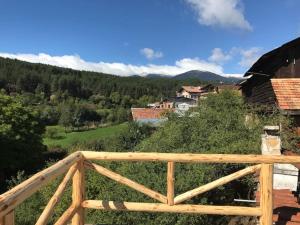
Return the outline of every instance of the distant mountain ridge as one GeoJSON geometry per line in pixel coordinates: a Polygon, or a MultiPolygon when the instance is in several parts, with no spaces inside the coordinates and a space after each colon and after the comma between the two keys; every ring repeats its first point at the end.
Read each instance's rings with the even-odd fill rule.
{"type": "MultiPolygon", "coordinates": [[[[144,75],[140,75],[134,74],[128,77],[131,78],[144,78],[157,79],[162,78],[175,80],[179,81],[192,80],[197,80],[207,82],[218,82],[231,83],[236,83],[242,80],[242,79],[237,78],[233,77],[225,77],[215,73],[207,71],[193,70],[173,76],[172,75],[160,74],[155,74],[153,73],[144,75]]],[[[97,74],[102,76],[114,78],[112,77],[118,77],[126,79],[126,77],[111,74],[107,74],[99,72],[94,72],[90,71],[80,70],[73,69],[50,65],[40,63],[36,63],[26,62],[21,60],[5,58],[4,57],[0,57],[0,61],[2,61],[6,63],[9,62],[15,62],[18,67],[21,65],[31,65],[31,66],[35,65],[36,68],[40,67],[41,68],[53,68],[50,70],[64,71],[68,71],[68,73],[83,73],[96,75],[97,74]]]]}
{"type": "Polygon", "coordinates": [[[241,80],[241,79],[233,77],[226,77],[207,71],[192,70],[184,73],[173,76],[160,74],[149,74],[144,77],[149,78],[168,78],[178,80],[197,79],[203,81],[212,81],[228,83],[235,83],[241,80]]]}

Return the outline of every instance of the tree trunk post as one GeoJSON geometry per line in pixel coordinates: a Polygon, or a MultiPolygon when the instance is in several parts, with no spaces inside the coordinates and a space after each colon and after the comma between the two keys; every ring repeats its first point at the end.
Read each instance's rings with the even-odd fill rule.
{"type": "Polygon", "coordinates": [[[13,209],[11,212],[10,212],[5,216],[1,218],[0,219],[0,225],[13,225],[15,224],[14,211],[13,209]]]}
{"type": "Polygon", "coordinates": [[[73,178],[73,187],[72,198],[73,202],[72,204],[76,207],[78,207],[78,209],[72,219],[72,225],[84,225],[84,210],[82,206],[81,208],[81,204],[84,200],[85,196],[85,189],[84,172],[84,168],[83,159],[81,159],[77,164],[77,170],[74,175],[73,178]]]}
{"type": "Polygon", "coordinates": [[[272,225],[273,223],[272,219],[273,213],[273,164],[262,164],[262,166],[260,176],[260,207],[262,212],[262,216],[260,218],[260,225],[272,225]]]}
{"type": "Polygon", "coordinates": [[[167,201],[168,205],[174,205],[174,173],[175,167],[174,162],[168,162],[167,179],[167,201]]]}

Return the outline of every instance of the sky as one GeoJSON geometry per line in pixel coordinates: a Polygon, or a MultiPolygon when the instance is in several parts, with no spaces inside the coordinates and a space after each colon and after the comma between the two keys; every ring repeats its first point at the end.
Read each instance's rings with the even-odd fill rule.
{"type": "Polygon", "coordinates": [[[191,70],[200,70],[214,72],[224,76],[241,76],[263,54],[287,42],[300,36],[300,0],[125,0],[8,0],[0,0],[0,56],[82,70],[101,72],[123,76],[135,75],[156,74],[174,75],[191,70]]]}

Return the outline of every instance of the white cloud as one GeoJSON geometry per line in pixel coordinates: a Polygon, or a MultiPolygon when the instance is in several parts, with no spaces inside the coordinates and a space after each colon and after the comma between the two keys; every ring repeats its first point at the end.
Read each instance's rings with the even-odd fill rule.
{"type": "Polygon", "coordinates": [[[196,11],[198,18],[198,22],[203,25],[210,26],[216,26],[224,28],[238,28],[238,29],[251,31],[253,29],[249,22],[246,19],[243,13],[242,3],[241,0],[184,0],[196,11]]]}
{"type": "Polygon", "coordinates": [[[245,50],[246,49],[241,49],[240,52],[241,56],[241,60],[240,60],[239,64],[241,67],[248,68],[252,66],[258,59],[261,55],[262,53],[262,49],[258,47],[252,47],[252,48],[245,50]]]}
{"type": "Polygon", "coordinates": [[[163,53],[159,51],[154,51],[153,49],[149,48],[144,48],[140,50],[140,53],[146,57],[146,58],[150,60],[158,58],[162,58],[163,57],[163,53]]]}
{"type": "Polygon", "coordinates": [[[1,57],[17,59],[34,63],[40,63],[81,70],[100,72],[118,75],[122,76],[135,75],[143,75],[151,73],[169,75],[175,75],[191,70],[195,70],[208,71],[216,73],[221,75],[225,75],[223,71],[223,67],[215,63],[204,60],[197,58],[185,58],[178,60],[172,65],[159,65],[153,64],[141,65],[137,65],[127,64],[115,62],[111,63],[105,62],[89,62],[81,59],[79,55],[52,56],[43,53],[37,54],[20,54],[0,53],[1,57]]]}
{"type": "Polygon", "coordinates": [[[212,51],[212,53],[210,57],[209,58],[210,61],[220,64],[222,64],[227,61],[231,59],[232,57],[230,53],[226,54],[225,54],[221,48],[214,48],[212,51]]]}
{"type": "Polygon", "coordinates": [[[242,78],[244,74],[226,74],[223,76],[227,77],[240,78],[242,78]]]}

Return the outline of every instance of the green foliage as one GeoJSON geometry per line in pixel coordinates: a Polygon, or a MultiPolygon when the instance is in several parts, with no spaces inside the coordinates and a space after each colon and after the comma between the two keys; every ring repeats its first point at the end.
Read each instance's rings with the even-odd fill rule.
{"type": "MultiPolygon", "coordinates": [[[[114,104],[118,105],[121,103],[122,107],[130,108],[133,102],[127,98],[136,100],[144,96],[151,96],[158,101],[162,97],[172,96],[178,88],[184,84],[189,85],[196,85],[203,84],[203,82],[196,80],[183,81],[165,78],[157,78],[153,79],[141,77],[121,77],[100,73],[82,71],[78,71],[70,69],[66,69],[48,65],[37,64],[33,64],[16,60],[6,59],[0,58],[0,89],[3,88],[9,93],[15,92],[43,93],[48,99],[52,94],[55,99],[65,99],[69,97],[74,97],[84,99],[95,98],[91,96],[103,96],[111,100],[110,104],[114,104]]],[[[107,100],[105,104],[109,104],[107,100]]]]}
{"type": "Polygon", "coordinates": [[[59,129],[56,127],[48,127],[46,130],[45,137],[51,139],[58,139],[62,137],[59,133],[59,129]]]}
{"type": "MultiPolygon", "coordinates": [[[[290,132],[289,127],[290,122],[288,118],[284,118],[276,113],[265,115],[244,105],[242,98],[231,92],[223,92],[219,95],[213,95],[200,102],[200,106],[189,115],[179,118],[173,115],[165,125],[154,132],[151,128],[132,123],[116,136],[87,143],[83,146],[91,150],[106,151],[177,152],[243,154],[260,154],[260,140],[264,124],[272,125],[281,124],[283,129],[281,134],[284,142],[290,143],[293,136],[290,132]]],[[[170,214],[164,213],[158,214],[131,212],[118,212],[87,210],[86,223],[96,224],[100,222],[104,224],[141,225],[180,225],[184,224],[195,225],[202,225],[213,224],[220,225],[227,224],[228,217],[217,216],[170,214]]],[[[180,194],[193,188],[208,183],[245,167],[245,165],[190,164],[176,163],[175,178],[175,185],[176,195],[180,194]]],[[[165,163],[145,162],[97,162],[102,165],[165,195],[166,193],[166,177],[167,167],[165,163]]],[[[153,202],[153,200],[131,189],[121,185],[92,171],[86,171],[86,193],[88,199],[118,200],[144,202],[153,202]]],[[[256,185],[255,181],[249,176],[195,197],[187,202],[193,204],[238,205],[232,201],[236,198],[252,199],[256,185]]],[[[31,210],[39,210],[33,208],[33,202],[41,207],[54,191],[54,186],[50,186],[43,191],[41,196],[35,196],[26,203],[29,207],[23,207],[18,213],[22,215],[30,214],[31,210]],[[40,201],[36,202],[38,197],[40,201]]],[[[57,212],[62,212],[67,206],[70,200],[64,198],[57,212]]],[[[56,213],[53,218],[57,218],[60,213],[56,213]]],[[[26,224],[21,222],[18,224],[26,224]]]]}
{"type": "Polygon", "coordinates": [[[21,99],[18,97],[13,98],[0,93],[0,170],[0,189],[4,189],[4,180],[8,178],[10,175],[15,173],[19,170],[24,170],[28,171],[33,170],[38,163],[42,153],[45,149],[42,143],[42,135],[45,129],[42,123],[40,123],[37,111],[23,105],[21,99]]]}
{"type": "Polygon", "coordinates": [[[45,106],[43,105],[41,109],[40,115],[41,119],[45,124],[49,125],[53,125],[57,124],[60,118],[60,113],[57,108],[58,107],[50,106],[45,106]]]}
{"type": "MultiPolygon", "coordinates": [[[[44,208],[54,193],[58,186],[62,180],[63,176],[60,177],[54,180],[54,181],[42,188],[28,199],[26,200],[15,209],[15,225],[31,225],[35,223],[41,214],[44,208]]],[[[53,215],[50,219],[48,223],[49,225],[54,223],[63,213],[69,206],[71,203],[71,186],[68,186],[64,192],[61,200],[55,208],[53,215]]],[[[12,178],[9,182],[9,187],[13,187],[17,185],[23,181],[28,178],[23,172],[19,172],[16,177],[12,177],[12,178]]],[[[55,162],[47,162],[46,168],[50,166],[55,162]]]]}
{"type": "Polygon", "coordinates": [[[53,139],[46,137],[44,139],[44,144],[48,146],[49,147],[53,147],[70,148],[72,145],[86,142],[90,142],[94,141],[98,139],[105,139],[118,135],[124,129],[126,129],[126,123],[122,124],[121,124],[104,127],[100,127],[93,129],[84,130],[76,131],[65,133],[64,128],[60,126],[50,126],[46,129],[53,127],[58,130],[58,136],[61,137],[57,139],[53,139]]]}
{"type": "Polygon", "coordinates": [[[257,113],[258,109],[254,109],[244,104],[241,96],[229,91],[225,91],[220,94],[208,96],[206,100],[201,101],[199,107],[189,114],[184,117],[171,116],[169,121],[157,132],[151,138],[144,141],[137,149],[143,151],[180,152],[213,153],[229,153],[244,154],[255,153],[260,154],[260,136],[263,132],[263,125],[282,125],[282,130],[281,135],[284,143],[291,143],[295,136],[290,129],[291,121],[289,118],[281,116],[279,113],[267,114],[257,113]],[[246,119],[247,117],[252,119],[246,119]]]}

